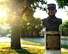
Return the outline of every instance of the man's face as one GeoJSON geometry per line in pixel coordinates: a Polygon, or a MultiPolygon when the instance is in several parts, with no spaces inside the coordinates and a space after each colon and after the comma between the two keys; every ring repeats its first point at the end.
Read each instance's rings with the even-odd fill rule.
{"type": "Polygon", "coordinates": [[[47,10],[47,14],[50,16],[54,16],[56,12],[56,9],[52,8],[48,8],[47,10]]]}

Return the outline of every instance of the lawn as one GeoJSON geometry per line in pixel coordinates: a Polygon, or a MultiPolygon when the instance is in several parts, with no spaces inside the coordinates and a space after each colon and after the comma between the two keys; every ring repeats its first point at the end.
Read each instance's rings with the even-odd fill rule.
{"type": "MultiPolygon", "coordinates": [[[[22,49],[10,49],[10,43],[0,43],[0,54],[44,54],[44,48],[40,48],[32,47],[27,47],[29,46],[23,47],[22,45],[22,49]]],[[[32,42],[20,42],[23,44],[27,44],[35,46],[43,46],[43,44],[32,42]]],[[[62,54],[68,54],[68,52],[62,52],[62,54]]]]}

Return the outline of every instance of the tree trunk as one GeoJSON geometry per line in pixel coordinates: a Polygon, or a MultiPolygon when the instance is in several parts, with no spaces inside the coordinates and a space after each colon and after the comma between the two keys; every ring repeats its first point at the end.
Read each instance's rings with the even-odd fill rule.
{"type": "Polygon", "coordinates": [[[14,49],[21,49],[20,38],[20,31],[18,27],[17,26],[13,26],[11,29],[11,48],[14,49]]]}
{"type": "Polygon", "coordinates": [[[21,23],[22,17],[22,16],[26,11],[28,7],[27,7],[23,9],[21,13],[19,13],[19,16],[14,20],[16,21],[12,22],[11,27],[11,48],[14,49],[21,49],[20,38],[20,34],[21,32],[20,31],[21,25],[22,21],[21,23]],[[14,22],[15,22],[15,23],[14,24],[14,22]]]}

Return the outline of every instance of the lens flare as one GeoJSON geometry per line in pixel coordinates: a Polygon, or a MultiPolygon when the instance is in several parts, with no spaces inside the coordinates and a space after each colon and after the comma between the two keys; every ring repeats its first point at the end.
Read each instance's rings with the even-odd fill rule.
{"type": "Polygon", "coordinates": [[[6,16],[6,12],[5,11],[0,9],[0,19],[5,17],[6,16]]]}

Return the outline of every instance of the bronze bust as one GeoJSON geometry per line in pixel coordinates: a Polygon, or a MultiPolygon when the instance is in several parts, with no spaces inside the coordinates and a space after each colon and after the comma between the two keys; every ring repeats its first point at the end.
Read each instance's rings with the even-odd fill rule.
{"type": "Polygon", "coordinates": [[[46,11],[49,16],[47,18],[43,19],[42,18],[43,26],[46,27],[46,31],[59,31],[59,26],[62,22],[62,19],[56,17],[55,15],[57,11],[56,9],[56,5],[54,4],[48,4],[47,6],[47,10],[46,11]]]}
{"type": "Polygon", "coordinates": [[[47,8],[46,11],[48,15],[48,17],[44,19],[42,19],[43,26],[46,27],[46,49],[49,50],[60,50],[60,38],[59,27],[62,22],[62,19],[56,17],[55,15],[57,11],[56,9],[56,5],[51,3],[52,4],[47,4],[47,8]]]}

